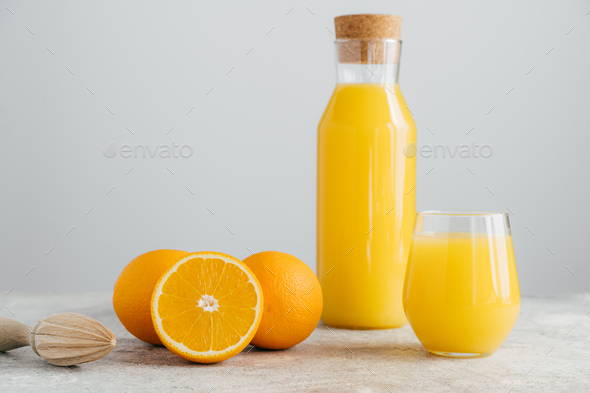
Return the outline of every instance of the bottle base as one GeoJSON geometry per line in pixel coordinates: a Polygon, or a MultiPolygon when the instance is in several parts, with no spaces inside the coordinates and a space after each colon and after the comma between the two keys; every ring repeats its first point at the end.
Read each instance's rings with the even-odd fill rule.
{"type": "Polygon", "coordinates": [[[459,358],[478,358],[490,356],[493,352],[485,353],[487,352],[475,353],[469,353],[451,352],[439,351],[427,350],[433,354],[444,357],[459,358]]]}
{"type": "Polygon", "coordinates": [[[332,327],[340,329],[353,330],[379,330],[394,329],[402,327],[406,325],[407,323],[400,324],[396,325],[372,326],[351,326],[338,324],[328,323],[321,321],[327,326],[332,327]]]}

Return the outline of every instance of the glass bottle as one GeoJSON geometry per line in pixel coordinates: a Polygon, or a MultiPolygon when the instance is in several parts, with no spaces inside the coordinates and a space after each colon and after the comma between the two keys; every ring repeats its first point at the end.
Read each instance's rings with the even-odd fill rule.
{"type": "Polygon", "coordinates": [[[318,127],[317,242],[317,271],[324,295],[323,322],[331,326],[355,329],[375,329],[400,327],[407,323],[402,304],[402,290],[415,213],[416,127],[397,83],[399,66],[401,17],[389,15],[348,15],[335,18],[336,29],[337,85],[318,127]]]}

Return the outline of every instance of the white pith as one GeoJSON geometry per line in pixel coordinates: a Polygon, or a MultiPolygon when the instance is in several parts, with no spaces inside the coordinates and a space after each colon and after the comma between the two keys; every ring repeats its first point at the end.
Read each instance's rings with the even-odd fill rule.
{"type": "Polygon", "coordinates": [[[203,308],[205,312],[206,311],[212,312],[218,309],[219,305],[218,304],[218,300],[216,299],[211,295],[203,295],[201,299],[198,302],[198,306],[203,308]]]}
{"type": "MultiPolygon", "coordinates": [[[[224,353],[229,352],[243,344],[246,337],[249,337],[252,332],[256,327],[256,323],[253,324],[245,335],[234,345],[223,350],[219,351],[210,350],[203,352],[194,351],[190,349],[183,344],[171,339],[164,330],[162,324],[162,320],[159,316],[158,309],[158,303],[157,299],[163,294],[162,289],[163,285],[171,274],[177,271],[178,267],[190,259],[199,258],[207,259],[208,258],[217,258],[222,260],[226,263],[230,263],[236,265],[247,275],[255,290],[257,295],[257,304],[253,309],[256,313],[255,321],[258,319],[261,312],[260,307],[261,292],[256,283],[254,276],[248,271],[243,269],[243,267],[225,256],[214,253],[200,253],[188,255],[175,264],[173,268],[166,273],[160,280],[155,290],[152,306],[154,310],[155,320],[155,327],[159,334],[163,336],[168,342],[173,343],[177,350],[200,357],[208,357],[214,355],[220,355],[224,353]]],[[[211,295],[203,295],[197,305],[207,311],[214,312],[218,307],[218,300],[211,295]]]]}

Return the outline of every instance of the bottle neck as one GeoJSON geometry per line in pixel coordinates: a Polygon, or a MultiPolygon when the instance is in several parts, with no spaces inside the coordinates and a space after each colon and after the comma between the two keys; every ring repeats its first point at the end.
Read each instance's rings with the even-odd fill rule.
{"type": "Polygon", "coordinates": [[[337,77],[337,83],[344,84],[357,84],[361,83],[376,84],[395,84],[398,82],[399,64],[401,45],[401,41],[395,40],[364,40],[352,39],[348,40],[340,39],[335,41],[337,62],[336,61],[337,77]]]}

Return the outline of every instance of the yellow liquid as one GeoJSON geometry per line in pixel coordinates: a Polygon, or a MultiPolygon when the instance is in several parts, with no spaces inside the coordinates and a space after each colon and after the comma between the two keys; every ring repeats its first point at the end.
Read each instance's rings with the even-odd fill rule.
{"type": "Polygon", "coordinates": [[[402,290],[415,213],[415,154],[416,128],[398,85],[362,84],[338,84],[318,128],[318,156],[317,269],[324,296],[323,321],[330,326],[358,329],[374,329],[398,327],[407,323],[402,304],[402,290]],[[404,156],[404,150],[408,145],[407,154],[410,158],[404,156]]]}
{"type": "Polygon", "coordinates": [[[414,235],[404,290],[404,305],[406,314],[415,333],[427,350],[444,355],[461,354],[477,354],[484,356],[493,352],[505,341],[516,321],[520,308],[520,293],[511,237],[476,235],[461,233],[445,233],[441,234],[414,235]]]}

